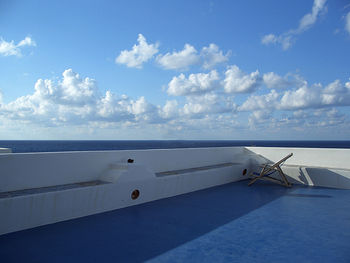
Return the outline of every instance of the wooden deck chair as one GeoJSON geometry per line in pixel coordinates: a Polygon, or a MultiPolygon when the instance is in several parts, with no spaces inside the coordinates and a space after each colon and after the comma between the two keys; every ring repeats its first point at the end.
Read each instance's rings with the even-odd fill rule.
{"type": "Polygon", "coordinates": [[[294,154],[292,153],[291,153],[285,157],[272,165],[266,164],[263,165],[260,174],[256,173],[251,174],[252,178],[250,182],[249,181],[248,186],[250,186],[255,182],[258,180],[267,180],[287,187],[291,187],[292,185],[293,184],[289,183],[287,179],[280,166],[281,165],[294,154]],[[281,180],[271,177],[269,176],[275,172],[278,172],[281,178],[281,180]]]}

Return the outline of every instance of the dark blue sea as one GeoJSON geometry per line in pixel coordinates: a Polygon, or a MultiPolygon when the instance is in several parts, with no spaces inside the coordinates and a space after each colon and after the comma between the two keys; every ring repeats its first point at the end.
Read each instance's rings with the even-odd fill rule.
{"type": "Polygon", "coordinates": [[[39,140],[35,141],[31,140],[19,140],[15,141],[3,140],[0,143],[0,148],[11,148],[13,153],[36,152],[49,152],[72,151],[89,151],[112,150],[150,149],[190,148],[211,147],[245,146],[283,147],[294,147],[317,148],[350,148],[350,141],[275,141],[253,140],[129,140],[90,140],[86,141],[80,140],[39,140]]]}

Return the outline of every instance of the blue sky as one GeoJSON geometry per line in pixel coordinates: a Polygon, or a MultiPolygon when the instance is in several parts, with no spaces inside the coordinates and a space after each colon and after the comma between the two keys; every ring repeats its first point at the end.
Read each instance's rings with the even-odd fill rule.
{"type": "Polygon", "coordinates": [[[0,139],[277,139],[328,139],[350,139],[350,2],[341,0],[259,1],[34,1],[6,1],[0,1],[0,139]]]}

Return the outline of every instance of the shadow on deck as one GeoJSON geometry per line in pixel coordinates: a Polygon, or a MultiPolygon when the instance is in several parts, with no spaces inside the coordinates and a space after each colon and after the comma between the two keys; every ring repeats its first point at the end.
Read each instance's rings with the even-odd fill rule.
{"type": "Polygon", "coordinates": [[[295,187],[288,189],[275,185],[258,183],[250,188],[245,181],[225,185],[122,209],[0,236],[0,262],[143,262],[148,260],[154,262],[182,262],[186,261],[199,262],[294,262],[308,257],[308,262],[318,262],[323,260],[337,262],[345,262],[350,260],[350,233],[350,191],[322,188],[295,187]]]}

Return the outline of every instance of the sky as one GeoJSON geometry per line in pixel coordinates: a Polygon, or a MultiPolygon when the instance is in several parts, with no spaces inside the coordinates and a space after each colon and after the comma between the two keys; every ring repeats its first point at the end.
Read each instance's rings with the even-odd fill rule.
{"type": "Polygon", "coordinates": [[[0,0],[0,140],[42,139],[143,140],[173,139],[190,140],[350,140],[350,1],[340,0],[235,0],[209,1],[205,0],[95,1],[20,1],[0,0]]]}

